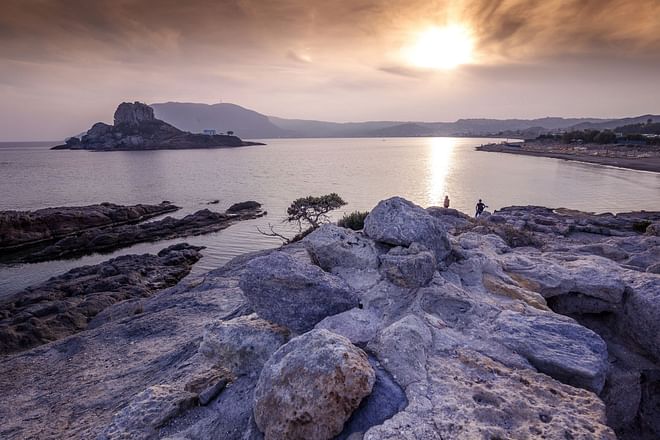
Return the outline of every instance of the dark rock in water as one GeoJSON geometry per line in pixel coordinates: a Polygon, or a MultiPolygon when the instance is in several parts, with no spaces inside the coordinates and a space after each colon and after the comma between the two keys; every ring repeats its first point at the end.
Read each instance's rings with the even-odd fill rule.
{"type": "Polygon", "coordinates": [[[267,256],[256,258],[247,264],[245,273],[241,279],[240,286],[257,314],[263,318],[284,326],[298,333],[307,332],[325,317],[339,313],[357,306],[358,300],[354,293],[343,280],[325,272],[316,266],[302,262],[284,253],[275,252],[267,256]]]}
{"type": "Polygon", "coordinates": [[[80,149],[102,151],[136,150],[173,149],[206,148],[233,147],[264,144],[252,142],[246,142],[235,136],[225,135],[217,135],[195,134],[183,131],[165,122],[155,118],[153,109],[149,106],[140,102],[130,103],[124,102],[118,106],[114,116],[114,125],[110,125],[99,122],[93,125],[78,142],[70,142],[53,147],[53,149],[80,149]]]}
{"type": "Polygon", "coordinates": [[[201,247],[179,244],[164,249],[157,255],[146,254],[122,256],[96,265],[81,267],[0,300],[0,355],[21,351],[68,336],[86,329],[90,320],[110,306],[123,301],[149,297],[159,290],[172,286],[189,273],[192,265],[201,258],[201,247]]]}
{"type": "Polygon", "coordinates": [[[33,262],[75,257],[95,252],[105,252],[125,247],[142,242],[151,242],[164,239],[171,239],[214,232],[224,229],[239,221],[257,218],[266,214],[260,210],[243,210],[236,213],[219,213],[204,209],[179,219],[169,217],[152,222],[136,224],[121,224],[105,227],[89,228],[51,243],[44,243],[40,249],[33,248],[31,253],[22,252],[7,255],[3,258],[8,261],[33,262]]]}
{"type": "Polygon", "coordinates": [[[121,225],[140,222],[159,215],[175,211],[180,208],[168,202],[163,202],[158,205],[140,205],[127,206],[105,203],[94,205],[75,207],[69,207],[47,208],[34,211],[0,211],[0,250],[4,253],[19,250],[42,243],[74,235],[92,228],[121,225]]]}
{"type": "Polygon", "coordinates": [[[260,209],[262,205],[255,201],[246,201],[242,202],[236,203],[230,206],[226,211],[231,213],[238,212],[246,210],[256,210],[260,209]]]}
{"type": "Polygon", "coordinates": [[[353,345],[345,338],[325,330],[314,330],[293,339],[276,351],[264,366],[255,389],[254,399],[255,403],[254,414],[256,423],[267,439],[309,439],[328,440],[340,433],[344,424],[363,399],[371,393],[375,380],[375,373],[364,352],[353,345]]]}

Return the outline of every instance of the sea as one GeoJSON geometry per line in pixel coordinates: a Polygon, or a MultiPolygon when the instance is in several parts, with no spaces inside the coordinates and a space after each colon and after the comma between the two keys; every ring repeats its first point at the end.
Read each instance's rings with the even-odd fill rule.
{"type": "Polygon", "coordinates": [[[266,139],[265,145],[236,148],[117,152],[49,150],[57,142],[0,143],[0,210],[33,210],[46,207],[86,205],[107,202],[122,204],[152,204],[167,200],[183,208],[169,216],[180,217],[204,208],[222,211],[237,201],[257,200],[268,213],[264,218],[242,222],[216,233],[167,241],[139,244],[106,254],[95,254],[76,259],[17,265],[0,265],[0,296],[15,292],[81,265],[95,264],[110,258],[129,253],[154,253],[171,244],[182,242],[205,246],[204,257],[193,267],[193,276],[221,266],[236,255],[281,245],[280,240],[260,234],[258,229],[268,230],[269,226],[288,236],[297,232],[285,220],[287,207],[295,198],[336,192],[348,203],[331,214],[332,221],[353,210],[368,211],[384,198],[399,195],[425,207],[441,204],[447,194],[452,207],[472,215],[477,199],[483,199],[490,212],[509,205],[541,205],[556,208],[562,207],[594,212],[619,212],[635,210],[660,210],[660,174],[556,159],[476,151],[475,147],[498,139],[436,137],[432,138],[408,138],[294,139],[266,139]]]}

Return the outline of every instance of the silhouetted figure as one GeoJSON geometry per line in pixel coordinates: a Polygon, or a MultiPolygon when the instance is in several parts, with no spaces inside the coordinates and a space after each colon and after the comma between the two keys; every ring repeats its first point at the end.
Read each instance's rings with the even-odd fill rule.
{"type": "Polygon", "coordinates": [[[443,204],[444,208],[449,208],[450,204],[450,200],[447,194],[444,199],[444,203],[443,204]]]}
{"type": "Polygon", "coordinates": [[[485,205],[482,201],[482,199],[479,199],[478,203],[476,205],[476,212],[475,217],[478,218],[483,212],[486,207],[488,207],[488,205],[485,205]]]}

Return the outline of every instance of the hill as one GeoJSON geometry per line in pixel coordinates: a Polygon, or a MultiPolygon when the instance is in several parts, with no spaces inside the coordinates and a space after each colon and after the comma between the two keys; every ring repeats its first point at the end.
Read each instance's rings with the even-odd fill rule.
{"type": "Polygon", "coordinates": [[[215,129],[218,133],[231,131],[244,138],[266,138],[287,137],[292,135],[288,131],[272,123],[267,116],[234,104],[224,103],[213,104],[168,102],[152,104],[156,117],[165,121],[177,127],[182,130],[194,133],[200,133],[207,129],[215,129]]]}

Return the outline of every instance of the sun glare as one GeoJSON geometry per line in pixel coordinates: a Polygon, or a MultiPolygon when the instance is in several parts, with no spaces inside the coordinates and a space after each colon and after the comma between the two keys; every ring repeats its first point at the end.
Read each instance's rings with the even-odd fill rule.
{"type": "Polygon", "coordinates": [[[473,42],[472,37],[468,29],[459,25],[453,25],[444,27],[434,27],[427,29],[418,35],[416,42],[407,50],[407,58],[412,65],[423,68],[434,69],[450,69],[455,68],[460,65],[470,63],[473,56],[473,42]]]}

